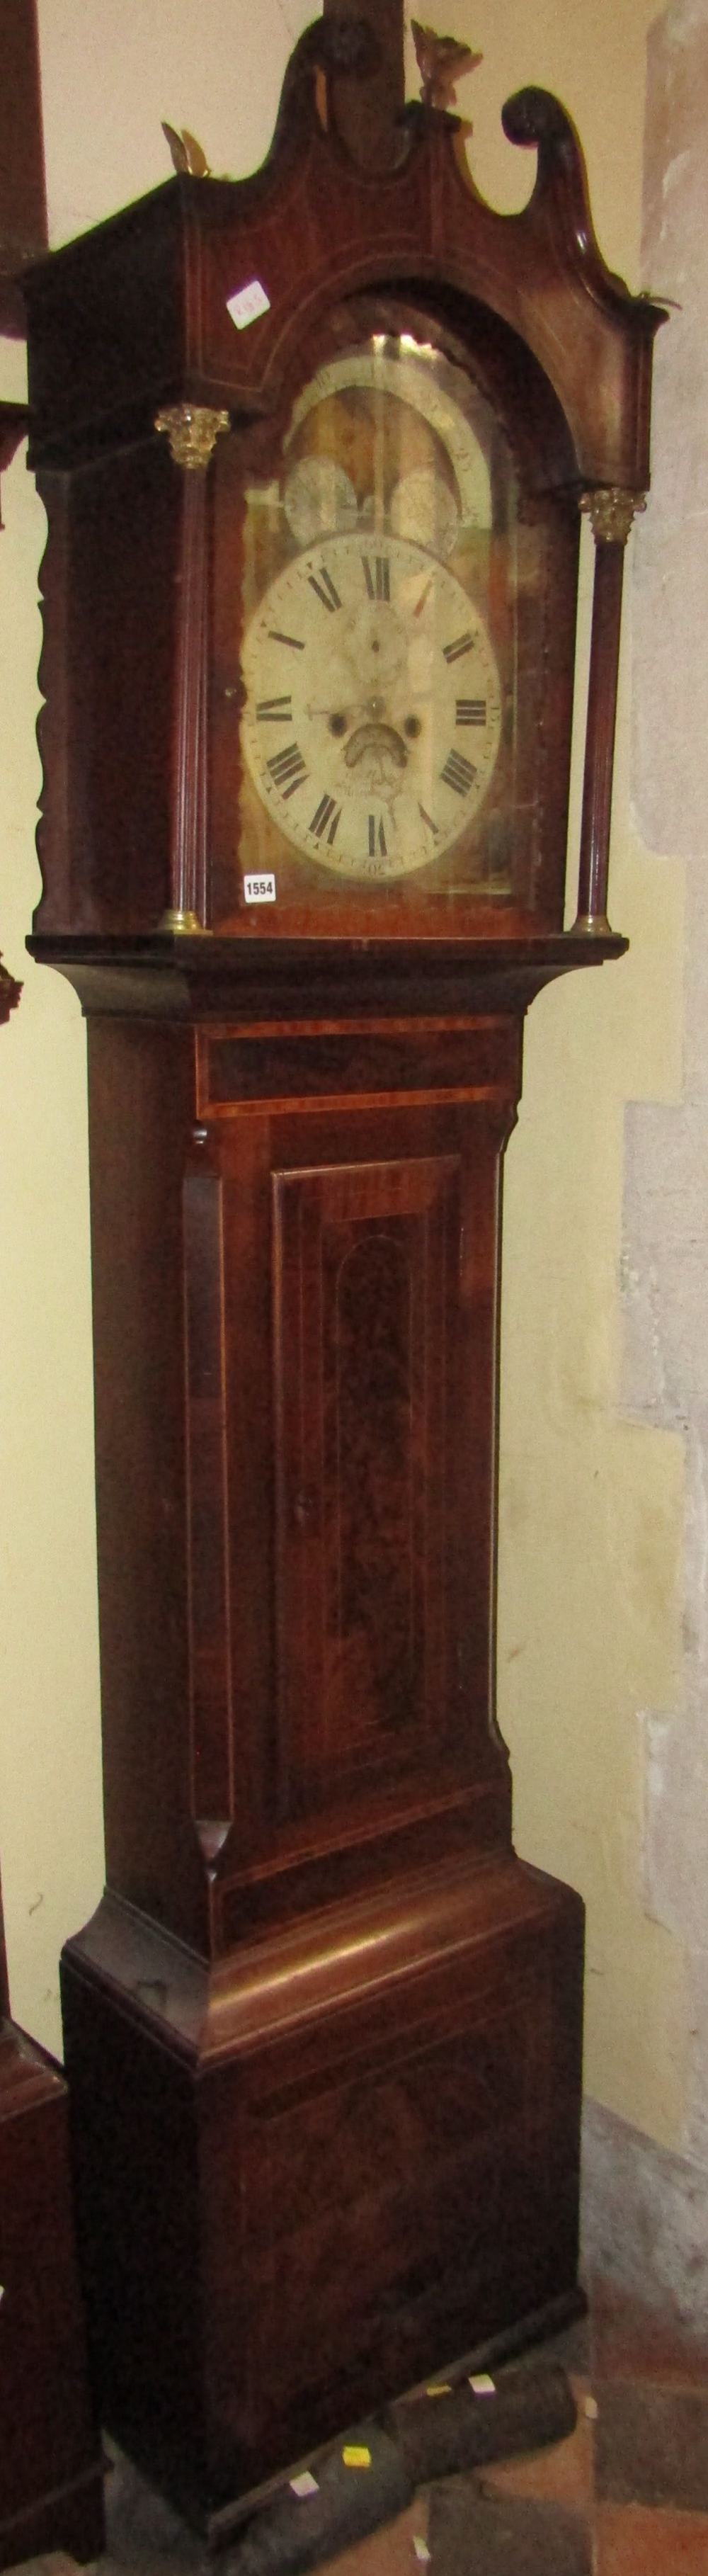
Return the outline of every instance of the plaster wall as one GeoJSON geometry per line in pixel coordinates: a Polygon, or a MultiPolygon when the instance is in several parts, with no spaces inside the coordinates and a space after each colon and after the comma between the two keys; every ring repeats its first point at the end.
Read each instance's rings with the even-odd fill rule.
{"type": "MultiPolygon", "coordinates": [[[[669,1119],[680,1096],[683,876],[674,821],[649,822],[652,855],[642,844],[629,802],[630,617],[625,650],[614,824],[612,918],[633,940],[629,961],[544,994],[529,1016],[524,1102],[507,1169],[499,1685],[501,1723],[512,1745],[518,1847],[582,1888],[589,1913],[587,2081],[592,2093],[672,2149],[684,2139],[689,2018],[686,1923],[666,1902],[648,1911],[643,1847],[647,1739],[636,1710],[666,1713],[679,1702],[683,1420],[621,1390],[620,1254],[625,1102],[648,1099],[669,1119]]],[[[3,1548],[8,1576],[1,1634],[5,1684],[0,1759],[0,1831],[13,2008],[40,2037],[57,2046],[56,1963],[61,1941],[97,1900],[102,1876],[92,1463],[84,1044],[78,1005],[57,977],[21,961],[38,884],[34,852],[37,571],[43,544],[42,516],[20,458],[3,484],[1,651],[10,740],[0,789],[5,863],[0,936],[9,967],[26,975],[22,1004],[0,1040],[6,1136],[1,1276],[3,1548]]],[[[144,0],[95,0],[88,18],[60,0],[39,0],[52,239],[59,241],[167,175],[160,118],[193,127],[216,166],[239,172],[259,162],[270,136],[286,54],[311,10],[302,0],[165,0],[157,12],[144,0]]],[[[583,135],[599,242],[608,261],[639,287],[645,42],[654,0],[505,0],[503,16],[486,0],[456,0],[455,31],[485,52],[462,102],[474,118],[473,167],[480,190],[510,210],[530,192],[534,160],[505,144],[499,121],[502,99],[528,79],[558,92],[583,135]]],[[[0,391],[16,391],[18,353],[0,344],[0,391]]],[[[679,293],[669,264],[651,271],[651,287],[679,293]]],[[[649,541],[650,517],[630,542],[638,559],[649,541]]]]}
{"type": "MultiPolygon", "coordinates": [[[[647,1908],[645,1865],[646,1744],[639,1710],[671,1703],[679,1675],[684,1452],[681,1424],[668,1419],[658,1432],[628,1401],[623,1381],[622,1217],[626,1102],[645,1096],[668,1106],[679,1098],[682,1066],[683,870],[671,832],[644,843],[630,797],[633,563],[640,563],[651,532],[652,502],[630,540],[614,805],[610,914],[632,944],[622,965],[547,992],[534,1004],[526,1029],[524,1094],[506,1168],[500,1500],[499,1710],[515,1773],[515,1836],[522,1853],[581,1887],[587,1905],[586,2086],[590,2095],[669,2149],[683,2144],[690,1999],[682,1930],[647,1908]]],[[[633,286],[676,294],[671,265],[643,267],[641,240],[646,43],[652,7],[533,9],[510,5],[493,34],[480,8],[458,9],[455,28],[485,49],[485,63],[467,91],[475,128],[471,157],[477,183],[500,205],[520,202],[519,158],[500,140],[499,109],[508,91],[529,78],[558,91],[582,132],[598,239],[605,257],[633,286]]],[[[584,649],[593,546],[587,535],[576,714],[578,753],[584,708],[584,649]]],[[[569,845],[577,851],[579,762],[569,845]]]]}
{"type": "MultiPolygon", "coordinates": [[[[0,1853],[12,2010],[48,2048],[61,2050],[57,1962],[63,1941],[94,1910],[103,1882],[97,1605],[96,1590],[85,1038],[79,1003],[58,975],[39,969],[22,953],[41,886],[33,841],[40,776],[35,734],[40,627],[37,593],[46,522],[21,452],[2,482],[0,671],[5,719],[0,784],[0,841],[3,852],[0,943],[7,966],[25,981],[21,1004],[0,1034],[3,1136],[0,1170],[0,1346],[3,1382],[0,1421],[2,1612],[0,1619],[0,1853]]],[[[145,0],[94,0],[86,13],[62,0],[38,0],[50,236],[53,247],[171,176],[161,118],[200,133],[215,167],[242,172],[259,163],[270,141],[286,59],[314,10],[303,0],[162,0],[158,9],[145,0]]],[[[23,348],[0,339],[0,395],[21,399],[27,387],[23,348]]]]}
{"type": "Polygon", "coordinates": [[[685,1535],[682,1583],[683,1659],[676,1691],[647,1705],[642,1720],[645,1788],[645,1903],[657,1925],[669,1926],[685,1947],[688,1998],[687,2053],[680,2144],[705,2170],[708,2206],[708,1418],[707,1278],[708,1003],[708,653],[705,646],[708,581],[708,168],[704,146],[708,108],[708,0],[672,0],[650,36],[644,224],[646,263],[671,278],[679,306],[658,355],[655,404],[657,466],[651,529],[636,567],[633,788],[637,821],[651,846],[678,849],[686,858],[685,1024],[681,1097],[676,1105],[635,1104],[628,1113],[625,1216],[626,1314],[625,1395],[638,1421],[679,1431],[685,1446],[685,1535]]]}

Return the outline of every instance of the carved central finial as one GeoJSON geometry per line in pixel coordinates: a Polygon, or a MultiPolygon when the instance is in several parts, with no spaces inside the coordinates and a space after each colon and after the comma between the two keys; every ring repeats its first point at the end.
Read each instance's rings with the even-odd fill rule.
{"type": "Polygon", "coordinates": [[[440,36],[429,26],[412,19],[411,26],[418,65],[422,75],[421,98],[425,106],[446,110],[456,104],[455,82],[478,66],[483,58],[481,53],[475,53],[464,43],[450,36],[440,36]]]}

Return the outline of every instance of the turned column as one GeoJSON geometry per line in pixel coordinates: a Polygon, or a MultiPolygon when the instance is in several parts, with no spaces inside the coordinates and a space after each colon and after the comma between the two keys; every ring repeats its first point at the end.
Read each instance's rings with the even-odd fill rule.
{"type": "Polygon", "coordinates": [[[624,549],[635,512],[645,508],[645,496],[615,486],[588,491],[582,496],[581,507],[590,517],[595,543],[595,560],[577,913],[574,929],[591,935],[608,934],[607,900],[613,764],[616,721],[624,559],[624,549]]]}
{"type": "Polygon", "coordinates": [[[206,716],[209,565],[207,534],[207,474],[217,437],[230,426],[228,411],[183,404],[162,409],[156,416],[155,428],[168,437],[172,457],[183,476],[179,561],[179,586],[173,739],[173,784],[170,861],[170,904],[159,926],[174,932],[198,932],[207,928],[207,795],[206,716]]]}

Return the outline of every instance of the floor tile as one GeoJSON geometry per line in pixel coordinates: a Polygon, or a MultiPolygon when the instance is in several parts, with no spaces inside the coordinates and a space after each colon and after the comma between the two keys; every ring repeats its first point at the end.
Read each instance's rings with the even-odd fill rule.
{"type": "Polygon", "coordinates": [[[590,2512],[593,2496],[593,2423],[585,2413],[588,2385],[573,2374],[571,2380],[578,2408],[578,2420],[575,2432],[564,2440],[513,2459],[486,2466],[479,2474],[484,2494],[499,2493],[547,2499],[582,2513],[590,2512]]]}
{"type": "Polygon", "coordinates": [[[678,2314],[661,2313],[600,2282],[593,2294],[591,2334],[592,2364],[598,2378],[647,2379],[659,2385],[682,2385],[708,2388],[708,2337],[693,2336],[678,2314]]]}
{"type": "Polygon", "coordinates": [[[431,2576],[478,2576],[518,2576],[591,2576],[592,2555],[590,2526],[586,2519],[554,2503],[509,2495],[480,2498],[471,2482],[463,2479],[433,2489],[431,2496],[429,2534],[432,2564],[431,2576]]]}
{"type": "MultiPolygon", "coordinates": [[[[411,2506],[320,2568],[320,2576],[590,2576],[595,2533],[595,2576],[708,2576],[708,2339],[693,2338],[671,2310],[659,2313],[602,2282],[593,2286],[592,2314],[514,2361],[512,2370],[532,2373],[557,2362],[568,2373],[579,2410],[576,2430],[561,2441],[419,2487],[411,2506]]],[[[113,2452],[107,2487],[108,2549],[94,2576],[205,2576],[205,2546],[122,2456],[113,2452]]],[[[72,2563],[57,2554],[25,2565],[18,2576],[79,2576],[72,2563]]],[[[237,2535],[217,2560],[215,2576],[239,2576],[237,2535]]]]}
{"type": "Polygon", "coordinates": [[[596,2576],[708,2576],[708,2518],[700,2514],[654,2510],[635,2505],[627,2507],[602,2507],[598,2514],[596,2528],[596,2576]]]}
{"type": "Polygon", "coordinates": [[[689,2390],[655,2388],[646,2381],[630,2385],[617,2381],[594,2383],[599,2415],[595,2428],[595,2480],[598,2499],[620,2503],[637,2502],[652,2506],[670,2505],[708,2514],[708,2396],[689,2390]]]}

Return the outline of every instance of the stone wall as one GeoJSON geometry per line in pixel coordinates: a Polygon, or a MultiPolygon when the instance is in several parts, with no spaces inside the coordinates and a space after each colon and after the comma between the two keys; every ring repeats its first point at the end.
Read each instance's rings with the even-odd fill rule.
{"type": "Polygon", "coordinates": [[[686,1457],[682,1675],[675,1707],[647,1708],[639,1716],[644,1756],[643,1898],[649,1916],[681,1938],[687,1962],[688,1996],[682,2157],[663,2158],[633,2131],[591,2114],[588,2126],[588,2242],[627,2277],[644,2258],[644,2276],[673,2290],[684,2314],[708,2315],[708,2010],[708,952],[708,18],[708,0],[673,0],[649,33],[643,267],[646,284],[678,305],[656,347],[653,496],[634,576],[632,795],[638,829],[650,849],[686,858],[687,866],[683,1095],[678,1105],[634,1103],[627,1108],[624,1234],[624,1404],[635,1420],[682,1434],[686,1457]]]}

